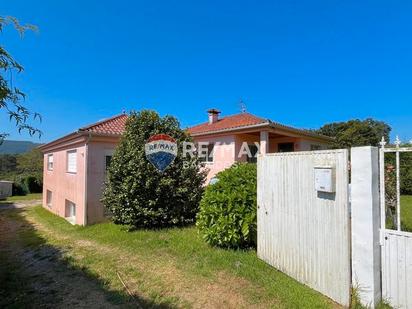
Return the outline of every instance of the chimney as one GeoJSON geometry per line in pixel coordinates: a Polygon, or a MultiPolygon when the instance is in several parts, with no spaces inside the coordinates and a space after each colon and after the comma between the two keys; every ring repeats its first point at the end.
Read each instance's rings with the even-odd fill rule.
{"type": "Polygon", "coordinates": [[[216,123],[218,121],[218,117],[220,113],[220,111],[216,109],[210,109],[206,112],[208,112],[208,123],[211,124],[216,123]]]}

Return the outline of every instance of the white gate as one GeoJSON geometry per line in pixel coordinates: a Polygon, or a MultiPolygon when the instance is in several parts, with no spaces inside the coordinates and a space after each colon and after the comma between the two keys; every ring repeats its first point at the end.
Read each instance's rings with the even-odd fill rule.
{"type": "Polygon", "coordinates": [[[385,148],[385,142],[382,138],[380,153],[380,192],[381,214],[381,235],[382,257],[382,295],[383,299],[388,301],[393,306],[397,308],[408,308],[412,309],[412,232],[401,231],[400,176],[400,153],[412,152],[412,148],[401,148],[399,139],[397,137],[395,148],[385,148]],[[385,187],[388,181],[388,169],[394,170],[396,186],[393,193],[390,197],[385,187]],[[391,166],[385,165],[385,154],[392,153],[395,155],[395,165],[391,166]],[[391,207],[395,211],[391,214],[393,224],[391,228],[387,224],[388,211],[391,207]],[[386,173],[386,182],[385,179],[385,171],[386,173]]]}
{"type": "Polygon", "coordinates": [[[348,192],[348,150],[328,150],[323,151],[281,153],[267,154],[258,158],[258,187],[257,191],[258,203],[257,219],[258,229],[258,256],[269,264],[326,295],[343,305],[348,306],[350,298],[351,272],[350,263],[350,226],[348,192]],[[316,188],[315,176],[318,169],[327,169],[332,170],[335,181],[333,190],[325,192],[316,188]]]}

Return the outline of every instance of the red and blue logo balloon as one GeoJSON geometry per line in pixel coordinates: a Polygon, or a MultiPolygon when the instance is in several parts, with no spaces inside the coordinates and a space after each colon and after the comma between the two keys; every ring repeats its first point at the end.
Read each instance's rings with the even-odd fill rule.
{"type": "Polygon", "coordinates": [[[157,134],[150,137],[147,141],[145,145],[145,151],[146,157],[151,164],[157,169],[162,172],[173,162],[177,155],[177,144],[174,138],[166,134],[157,134]]]}

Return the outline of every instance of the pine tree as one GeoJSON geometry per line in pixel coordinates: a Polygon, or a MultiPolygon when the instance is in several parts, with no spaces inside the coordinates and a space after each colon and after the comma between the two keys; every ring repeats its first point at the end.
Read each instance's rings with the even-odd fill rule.
{"type": "Polygon", "coordinates": [[[160,117],[156,112],[145,110],[137,113],[133,111],[128,118],[125,131],[111,161],[103,195],[103,202],[107,209],[112,213],[114,222],[118,224],[127,225],[132,228],[178,226],[194,223],[203,191],[203,184],[205,180],[205,173],[201,171],[197,157],[187,156],[183,158],[183,141],[191,141],[190,136],[181,128],[177,119],[171,116],[160,117]],[[156,134],[167,134],[176,140],[178,147],[178,153],[172,164],[162,172],[158,171],[146,158],[145,149],[145,144],[149,138],[156,134]]]}

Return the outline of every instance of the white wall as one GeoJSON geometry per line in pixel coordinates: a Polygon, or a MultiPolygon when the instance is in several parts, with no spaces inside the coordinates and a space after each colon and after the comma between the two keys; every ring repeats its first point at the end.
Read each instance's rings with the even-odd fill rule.
{"type": "Polygon", "coordinates": [[[350,257],[350,234],[348,188],[348,150],[328,150],[313,152],[302,152],[269,154],[258,157],[258,186],[257,190],[258,204],[258,256],[271,265],[301,282],[328,296],[342,305],[348,306],[350,301],[351,276],[350,257]],[[315,191],[314,168],[320,166],[331,166],[335,168],[336,180],[336,193],[323,193],[315,191]]]}
{"type": "Polygon", "coordinates": [[[13,182],[7,181],[0,181],[0,199],[1,199],[8,198],[6,197],[12,196],[12,188],[13,182]]]}
{"type": "Polygon", "coordinates": [[[381,266],[381,258],[379,237],[380,219],[379,194],[379,174],[378,149],[375,147],[357,147],[351,149],[351,184],[352,234],[352,275],[353,287],[357,290],[361,303],[366,306],[375,307],[381,298],[381,280],[380,276],[381,266]]]}

